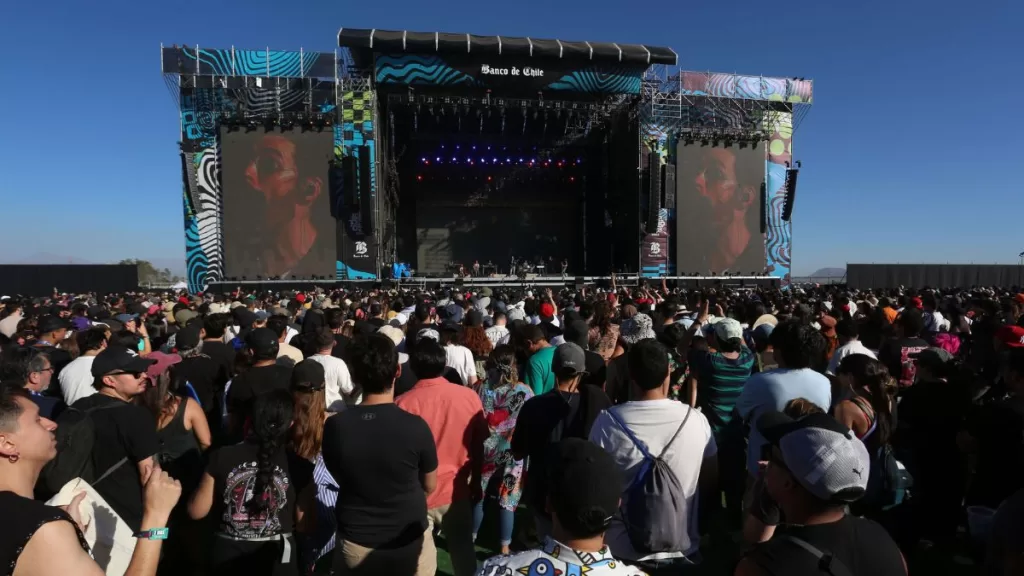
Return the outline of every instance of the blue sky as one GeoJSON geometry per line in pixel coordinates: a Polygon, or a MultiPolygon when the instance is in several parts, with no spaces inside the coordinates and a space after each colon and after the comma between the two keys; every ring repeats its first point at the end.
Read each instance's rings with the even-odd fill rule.
{"type": "Polygon", "coordinates": [[[184,258],[177,142],[180,138],[176,107],[159,73],[158,47],[161,42],[220,47],[333,50],[338,27],[432,30],[671,45],[679,54],[682,68],[815,79],[815,106],[794,137],[795,156],[803,162],[794,217],[794,274],[855,262],[1015,262],[1024,245],[1020,229],[1024,159],[1024,74],[1024,3],[998,0],[969,3],[921,0],[842,2],[795,0],[781,4],[786,12],[774,12],[766,2],[629,2],[602,0],[520,1],[514,3],[398,0],[374,2],[182,0],[172,2],[59,0],[48,2],[6,2],[0,24],[3,131],[0,141],[2,163],[0,261],[15,261],[39,251],[101,262],[124,258],[184,258]]]}

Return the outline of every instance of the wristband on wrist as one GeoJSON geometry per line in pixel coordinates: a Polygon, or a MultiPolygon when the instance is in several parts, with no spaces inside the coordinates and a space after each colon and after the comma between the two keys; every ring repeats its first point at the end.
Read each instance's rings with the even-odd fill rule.
{"type": "Polygon", "coordinates": [[[141,539],[152,540],[167,540],[169,533],[169,528],[164,527],[162,528],[155,528],[134,533],[133,537],[141,539]]]}

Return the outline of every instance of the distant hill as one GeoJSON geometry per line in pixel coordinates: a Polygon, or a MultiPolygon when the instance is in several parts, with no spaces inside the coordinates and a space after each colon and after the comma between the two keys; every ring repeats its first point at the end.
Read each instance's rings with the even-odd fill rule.
{"type": "Polygon", "coordinates": [[[838,268],[829,267],[825,268],[821,268],[808,276],[815,277],[840,278],[846,275],[846,268],[838,268]]]}

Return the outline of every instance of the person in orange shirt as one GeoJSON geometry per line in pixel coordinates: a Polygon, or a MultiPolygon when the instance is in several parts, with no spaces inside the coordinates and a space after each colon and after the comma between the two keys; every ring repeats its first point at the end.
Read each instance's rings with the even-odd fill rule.
{"type": "MultiPolygon", "coordinates": [[[[419,379],[411,389],[396,400],[396,404],[405,411],[419,416],[426,422],[432,433],[436,444],[438,461],[436,490],[427,497],[429,532],[439,525],[444,531],[455,576],[472,576],[477,569],[473,537],[473,507],[481,497],[479,488],[483,461],[483,445],[488,433],[482,402],[477,394],[470,388],[453,384],[443,377],[447,362],[446,350],[433,339],[421,338],[410,354],[410,366],[419,379]]],[[[436,549],[432,539],[424,542],[422,555],[436,555],[436,549]]]]}

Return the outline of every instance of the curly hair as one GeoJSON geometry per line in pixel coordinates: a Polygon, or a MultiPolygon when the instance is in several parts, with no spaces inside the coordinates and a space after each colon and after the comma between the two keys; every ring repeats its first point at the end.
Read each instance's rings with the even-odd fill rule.
{"type": "Polygon", "coordinates": [[[474,358],[480,359],[488,357],[493,349],[493,345],[487,337],[483,326],[470,326],[464,328],[458,340],[459,344],[469,349],[473,354],[474,358]]]}

